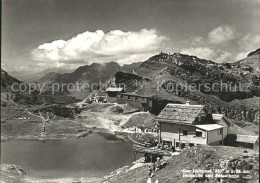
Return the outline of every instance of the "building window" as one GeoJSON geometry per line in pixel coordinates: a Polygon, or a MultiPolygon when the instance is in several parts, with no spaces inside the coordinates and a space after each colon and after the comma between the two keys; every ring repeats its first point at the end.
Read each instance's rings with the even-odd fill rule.
{"type": "Polygon", "coordinates": [[[135,97],[135,101],[138,101],[138,97],[135,97]]]}
{"type": "Polygon", "coordinates": [[[188,135],[188,131],[186,130],[181,131],[183,132],[183,136],[187,136],[188,135]]]}
{"type": "Polygon", "coordinates": [[[202,137],[202,132],[198,131],[196,131],[196,137],[202,137]]]}
{"type": "Polygon", "coordinates": [[[181,143],[180,147],[183,149],[184,147],[185,149],[185,143],[181,143]]]}
{"type": "Polygon", "coordinates": [[[219,129],[217,132],[218,135],[222,135],[223,131],[223,129],[219,129]]]}
{"type": "Polygon", "coordinates": [[[176,148],[178,148],[180,144],[179,142],[176,142],[176,148]]]}
{"type": "Polygon", "coordinates": [[[131,100],[131,96],[128,96],[127,99],[130,100],[131,100]]]}
{"type": "Polygon", "coordinates": [[[189,143],[189,146],[192,147],[194,146],[194,143],[189,143]]]}
{"type": "Polygon", "coordinates": [[[123,99],[125,97],[122,95],[120,95],[120,98],[123,99]]]}

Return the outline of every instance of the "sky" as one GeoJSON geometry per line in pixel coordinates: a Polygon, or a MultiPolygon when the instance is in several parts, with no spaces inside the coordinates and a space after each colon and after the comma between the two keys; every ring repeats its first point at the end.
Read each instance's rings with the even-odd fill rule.
{"type": "Polygon", "coordinates": [[[260,0],[255,0],[2,0],[2,67],[8,71],[20,71],[37,72],[49,68],[62,68],[71,69],[94,63],[104,63],[114,61],[122,65],[145,60],[161,51],[169,53],[179,52],[185,54],[193,55],[218,62],[233,62],[245,58],[248,53],[260,47],[260,0]]]}

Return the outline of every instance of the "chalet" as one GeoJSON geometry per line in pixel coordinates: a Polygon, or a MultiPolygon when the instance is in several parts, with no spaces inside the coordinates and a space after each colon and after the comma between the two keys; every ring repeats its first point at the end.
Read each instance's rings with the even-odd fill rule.
{"type": "Polygon", "coordinates": [[[154,103],[153,96],[147,95],[141,95],[134,93],[119,93],[117,97],[118,104],[128,104],[142,111],[151,111],[153,108],[154,103]]]}
{"type": "Polygon", "coordinates": [[[165,108],[161,112],[158,116],[157,120],[159,124],[159,137],[160,143],[164,143],[169,144],[176,148],[183,148],[189,146],[194,146],[199,144],[210,145],[218,145],[222,144],[226,136],[227,136],[228,128],[231,123],[225,118],[221,115],[215,114],[213,115],[208,112],[203,105],[190,105],[188,101],[186,104],[167,104],[165,108]]]}
{"type": "Polygon", "coordinates": [[[115,103],[117,102],[117,98],[118,94],[122,92],[123,90],[123,88],[121,87],[110,87],[106,89],[107,97],[107,101],[111,103],[115,103]]]}
{"type": "Polygon", "coordinates": [[[111,79],[108,80],[107,83],[108,88],[106,90],[107,97],[107,101],[111,103],[117,103],[117,95],[122,92],[124,92],[124,88],[116,84],[116,77],[114,76],[112,76],[111,79]]]}

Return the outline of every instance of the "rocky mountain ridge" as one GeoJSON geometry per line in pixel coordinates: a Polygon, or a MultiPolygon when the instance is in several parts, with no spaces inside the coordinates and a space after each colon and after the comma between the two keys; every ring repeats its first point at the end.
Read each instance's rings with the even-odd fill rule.
{"type": "MultiPolygon", "coordinates": [[[[161,53],[150,58],[134,70],[136,74],[132,74],[133,77],[128,76],[129,80],[116,77],[120,81],[127,81],[126,83],[136,82],[134,78],[138,76],[147,79],[145,83],[141,84],[138,91],[134,87],[132,91],[142,94],[151,94],[160,98],[183,103],[187,100],[191,100],[193,104],[201,104],[206,105],[207,109],[215,113],[221,113],[233,120],[239,121],[237,120],[259,123],[259,99],[260,95],[259,90],[259,82],[260,80],[259,73],[256,68],[246,64],[239,61],[232,64],[222,63],[216,63],[212,61],[203,59],[194,56],[184,55],[179,53],[171,54],[161,53]],[[230,88],[221,91],[221,82],[227,84],[230,88]],[[210,86],[211,90],[206,90],[206,82],[210,86]],[[217,85],[216,90],[212,90],[213,84],[217,85]],[[240,89],[237,91],[233,89],[236,87],[240,89]],[[173,87],[170,89],[166,90],[169,86],[173,87]],[[189,88],[192,84],[194,89],[189,88]],[[159,85],[159,92],[158,89],[158,83],[159,85]]],[[[244,59],[250,59],[256,55],[252,55],[244,59]]],[[[124,75],[120,74],[121,78],[124,75]]]]}
{"type": "Polygon", "coordinates": [[[41,104],[55,104],[53,103],[66,104],[76,102],[77,100],[72,97],[66,95],[61,93],[58,95],[51,95],[47,93],[44,93],[40,94],[38,90],[33,91],[34,89],[32,88],[30,93],[30,86],[23,82],[11,76],[5,71],[1,68],[1,102],[2,106],[5,106],[9,104],[13,105],[24,104],[30,104],[34,105],[41,104]]]}

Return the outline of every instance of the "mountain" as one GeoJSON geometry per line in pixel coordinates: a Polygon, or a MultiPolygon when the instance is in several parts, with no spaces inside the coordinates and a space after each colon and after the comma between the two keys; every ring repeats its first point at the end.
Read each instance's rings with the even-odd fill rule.
{"type": "Polygon", "coordinates": [[[135,62],[137,63],[127,64],[123,65],[122,67],[125,72],[134,73],[134,70],[142,64],[142,62],[135,62]]]}
{"type": "Polygon", "coordinates": [[[87,82],[92,83],[102,81],[100,82],[104,82],[108,80],[114,73],[118,71],[122,71],[131,73],[133,72],[135,68],[139,67],[141,64],[141,62],[134,63],[121,66],[118,63],[114,62],[110,62],[108,63],[101,64],[95,63],[88,65],[82,66],[78,68],[74,71],[70,73],[64,73],[50,72],[46,74],[41,78],[34,81],[36,81],[41,83],[44,82],[48,82],[46,83],[55,82],[74,83],[78,81],[79,82],[87,82]]]}
{"type": "Polygon", "coordinates": [[[1,104],[4,105],[11,104],[15,105],[20,104],[52,104],[54,103],[63,104],[75,102],[77,101],[72,97],[64,95],[65,94],[53,95],[48,93],[44,93],[40,94],[41,93],[37,90],[33,91],[33,89],[31,86],[32,92],[29,91],[30,89],[29,85],[11,76],[5,71],[1,68],[1,104]],[[20,90],[19,88],[20,85],[20,90]]]}
{"type": "Polygon", "coordinates": [[[63,73],[69,73],[73,71],[71,69],[57,68],[48,68],[40,72],[30,73],[23,71],[13,71],[9,72],[9,74],[18,79],[22,81],[27,83],[37,80],[41,78],[45,75],[49,73],[53,73],[53,72],[62,74],[63,73]]]}
{"type": "Polygon", "coordinates": [[[243,59],[239,61],[234,63],[235,65],[239,65],[241,67],[249,66],[249,67],[254,69],[255,71],[260,72],[260,48],[256,50],[249,53],[246,58],[243,59]]]}
{"type": "MultiPolygon", "coordinates": [[[[73,72],[61,74],[57,73],[48,73],[37,82],[44,83],[66,83],[86,83],[91,84],[100,82],[105,83],[114,75],[118,84],[125,84],[127,91],[156,96],[158,106],[158,111],[154,111],[155,114],[159,112],[164,105],[168,102],[183,103],[188,100],[193,104],[205,104],[209,111],[225,114],[231,120],[259,123],[259,108],[258,103],[260,95],[259,85],[260,85],[259,67],[256,67],[258,62],[257,57],[260,53],[254,50],[246,59],[231,63],[217,63],[213,61],[199,58],[194,56],[177,53],[171,54],[161,53],[153,56],[143,62],[125,66],[121,66],[114,62],[103,64],[93,64],[80,67],[73,72]]],[[[66,90],[62,93],[81,99],[89,95],[92,91],[70,91],[66,90]]],[[[96,89],[100,86],[96,86],[96,89]]]]}
{"type": "MultiPolygon", "coordinates": [[[[123,67],[118,64],[119,63],[114,62],[111,62],[102,64],[95,63],[88,65],[82,66],[78,68],[74,71],[70,73],[64,73],[62,74],[53,72],[45,74],[43,77],[35,81],[42,84],[46,82],[49,86],[50,85],[54,83],[63,84],[70,84],[68,83],[74,84],[78,83],[80,87],[80,85],[87,84],[91,87],[91,84],[94,88],[92,89],[98,89],[100,83],[102,84],[106,84],[106,83],[116,72],[121,71],[129,72],[133,72],[134,69],[140,65],[140,63],[135,63],[123,66],[123,67]]],[[[67,86],[66,88],[65,86],[64,91],[67,95],[70,95],[80,99],[82,99],[89,95],[93,91],[87,89],[84,91],[80,90],[79,92],[78,90],[68,91],[67,86]]]]}
{"type": "Polygon", "coordinates": [[[249,57],[253,55],[258,55],[259,57],[260,52],[260,48],[259,48],[254,51],[251,52],[246,56],[249,57]]]}
{"type": "MultiPolygon", "coordinates": [[[[17,103],[26,103],[31,104],[35,103],[36,104],[40,104],[43,102],[43,98],[42,97],[37,94],[39,93],[33,92],[30,96],[28,89],[24,91],[18,90],[20,91],[14,91],[12,88],[13,84],[16,84],[17,82],[17,86],[20,84],[24,83],[11,76],[5,71],[2,68],[1,71],[1,102],[8,103],[16,104],[17,103]]],[[[28,87],[28,85],[24,85],[24,87],[28,87]]]]}
{"type": "MultiPolygon", "coordinates": [[[[239,62],[235,62],[231,64],[227,63],[216,63],[212,61],[198,58],[198,57],[178,53],[172,54],[161,53],[150,58],[135,69],[135,74],[125,76],[122,73],[116,74],[116,81],[122,81],[126,84],[127,88],[140,94],[149,94],[154,95],[160,100],[166,100],[185,103],[184,102],[188,100],[193,104],[201,104],[206,105],[209,110],[215,113],[220,113],[224,114],[230,119],[259,123],[259,96],[260,98],[259,85],[260,78],[258,69],[252,66],[239,62]],[[138,91],[136,86],[132,87],[136,80],[137,77],[145,78],[145,82],[141,83],[138,91]]],[[[137,83],[141,82],[139,78],[137,83]]]]}

